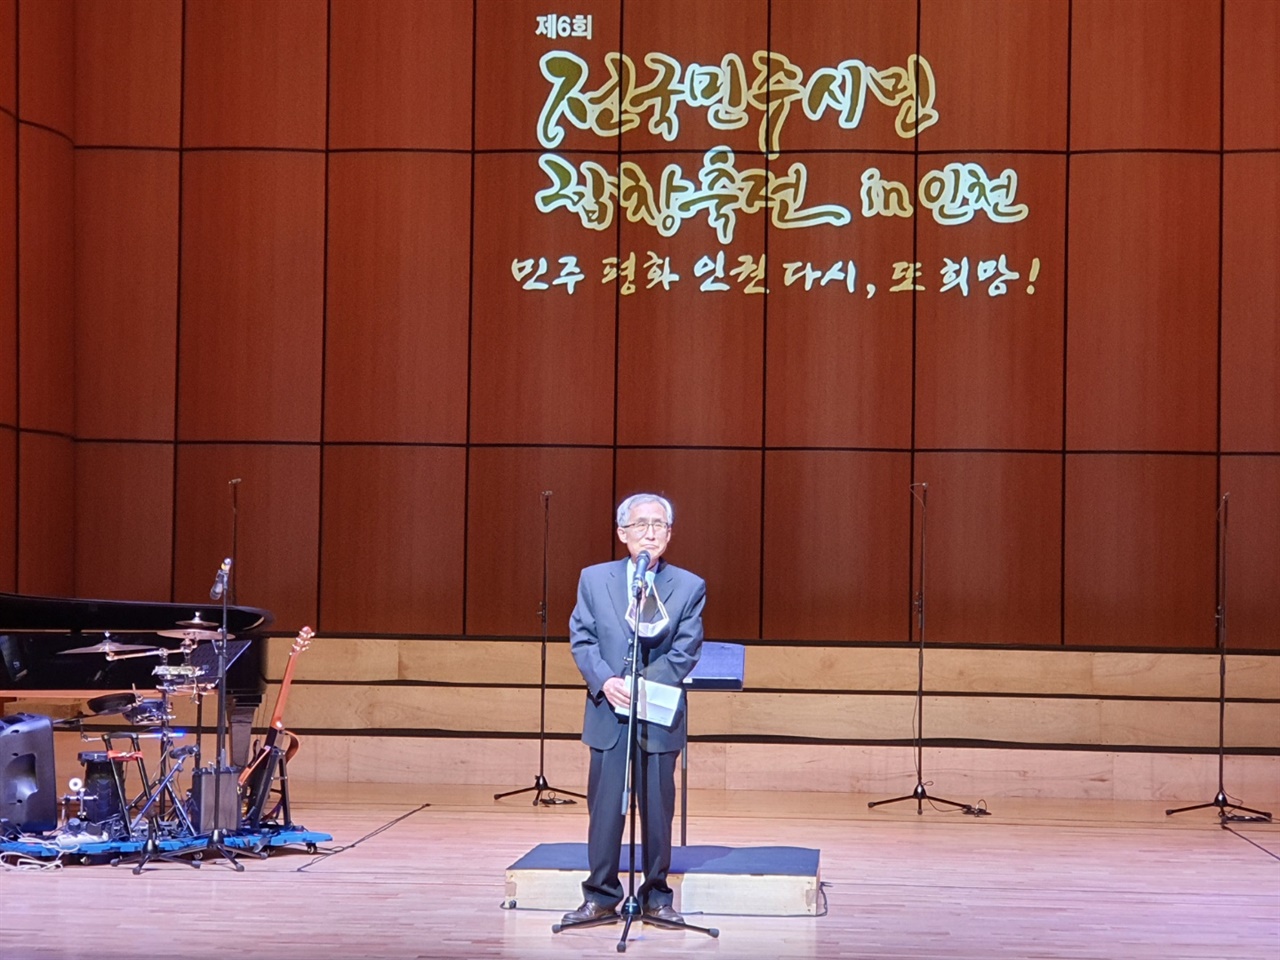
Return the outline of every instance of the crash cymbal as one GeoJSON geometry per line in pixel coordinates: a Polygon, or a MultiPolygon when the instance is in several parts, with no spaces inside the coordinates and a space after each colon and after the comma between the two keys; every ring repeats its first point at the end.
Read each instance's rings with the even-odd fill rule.
{"type": "MultiPolygon", "coordinates": [[[[167,630],[157,631],[157,635],[163,637],[204,641],[220,639],[222,635],[220,630],[214,630],[189,628],[182,630],[167,630]]],[[[234,639],[235,634],[227,633],[227,639],[234,639]]]]}
{"type": "MultiPolygon", "coordinates": [[[[217,630],[220,626],[219,622],[202,619],[201,611],[197,611],[192,619],[177,622],[176,626],[198,629],[202,629],[217,630]]],[[[172,635],[163,633],[160,635],[172,635]]]]}
{"type": "Polygon", "coordinates": [[[153,650],[153,646],[145,645],[123,644],[114,641],[108,634],[105,639],[96,645],[60,651],[65,654],[89,654],[98,653],[109,654],[153,650]]]}

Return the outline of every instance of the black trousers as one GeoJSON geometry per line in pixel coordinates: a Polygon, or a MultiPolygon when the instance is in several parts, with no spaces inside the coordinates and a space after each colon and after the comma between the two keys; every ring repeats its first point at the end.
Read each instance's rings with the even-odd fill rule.
{"type": "MultiPolygon", "coordinates": [[[[588,852],[591,873],[583,885],[584,898],[608,906],[619,904],[626,892],[619,878],[621,847],[629,817],[621,810],[626,763],[627,739],[624,733],[609,750],[591,750],[588,786],[589,831],[588,852]]],[[[666,882],[671,862],[672,830],[675,802],[674,772],[678,751],[652,754],[640,749],[633,786],[638,802],[639,839],[643,846],[643,883],[636,891],[641,908],[673,903],[673,892],[666,882]]]]}

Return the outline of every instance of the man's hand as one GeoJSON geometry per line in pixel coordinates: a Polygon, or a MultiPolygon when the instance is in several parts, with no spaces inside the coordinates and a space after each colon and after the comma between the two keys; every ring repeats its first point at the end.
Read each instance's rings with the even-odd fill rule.
{"type": "Polygon", "coordinates": [[[612,706],[625,710],[629,709],[631,700],[629,683],[624,679],[619,677],[612,677],[605,682],[602,689],[607,699],[612,706]]]}

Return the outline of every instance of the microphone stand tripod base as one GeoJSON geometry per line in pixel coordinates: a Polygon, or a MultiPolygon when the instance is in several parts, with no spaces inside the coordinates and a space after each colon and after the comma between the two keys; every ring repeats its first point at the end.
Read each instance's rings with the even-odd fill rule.
{"type": "Polygon", "coordinates": [[[584,799],[586,795],[566,790],[557,790],[550,785],[543,774],[539,773],[535,777],[533,786],[506,792],[494,794],[494,800],[498,800],[534,791],[535,795],[531,805],[560,805],[573,804],[577,801],[566,797],[573,797],[584,799]],[[556,794],[556,796],[542,797],[544,793],[556,794]]]}
{"type": "Polygon", "coordinates": [[[719,935],[718,928],[697,926],[682,922],[677,922],[643,914],[638,901],[634,896],[629,896],[623,903],[618,913],[609,913],[587,920],[552,925],[552,933],[558,933],[572,929],[584,929],[622,922],[623,928],[616,948],[618,953],[625,952],[631,927],[637,919],[648,925],[676,931],[688,931],[704,934],[717,939],[719,935]]]}
{"type": "Polygon", "coordinates": [[[1220,790],[1211,802],[1166,810],[1166,817],[1184,812],[1213,807],[1218,809],[1218,816],[1222,822],[1272,822],[1272,816],[1270,812],[1252,809],[1229,801],[1223,790],[1220,790]]]}

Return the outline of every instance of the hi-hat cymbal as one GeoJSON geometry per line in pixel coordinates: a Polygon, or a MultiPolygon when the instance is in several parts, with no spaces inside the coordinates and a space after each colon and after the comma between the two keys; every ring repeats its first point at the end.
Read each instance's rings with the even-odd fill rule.
{"type": "Polygon", "coordinates": [[[106,636],[103,641],[96,645],[60,651],[65,654],[87,654],[100,653],[107,654],[153,650],[153,646],[147,645],[121,644],[106,636]]]}
{"type": "MultiPolygon", "coordinates": [[[[198,629],[203,629],[216,630],[220,627],[219,622],[202,619],[201,611],[197,611],[192,619],[176,622],[176,626],[198,629]]],[[[160,635],[169,635],[163,633],[160,635]]]]}
{"type": "MultiPolygon", "coordinates": [[[[157,631],[157,635],[163,637],[203,641],[216,640],[222,637],[221,631],[216,629],[199,629],[189,628],[182,630],[167,630],[157,631]]],[[[235,634],[227,633],[227,639],[234,639],[235,634]]]]}

